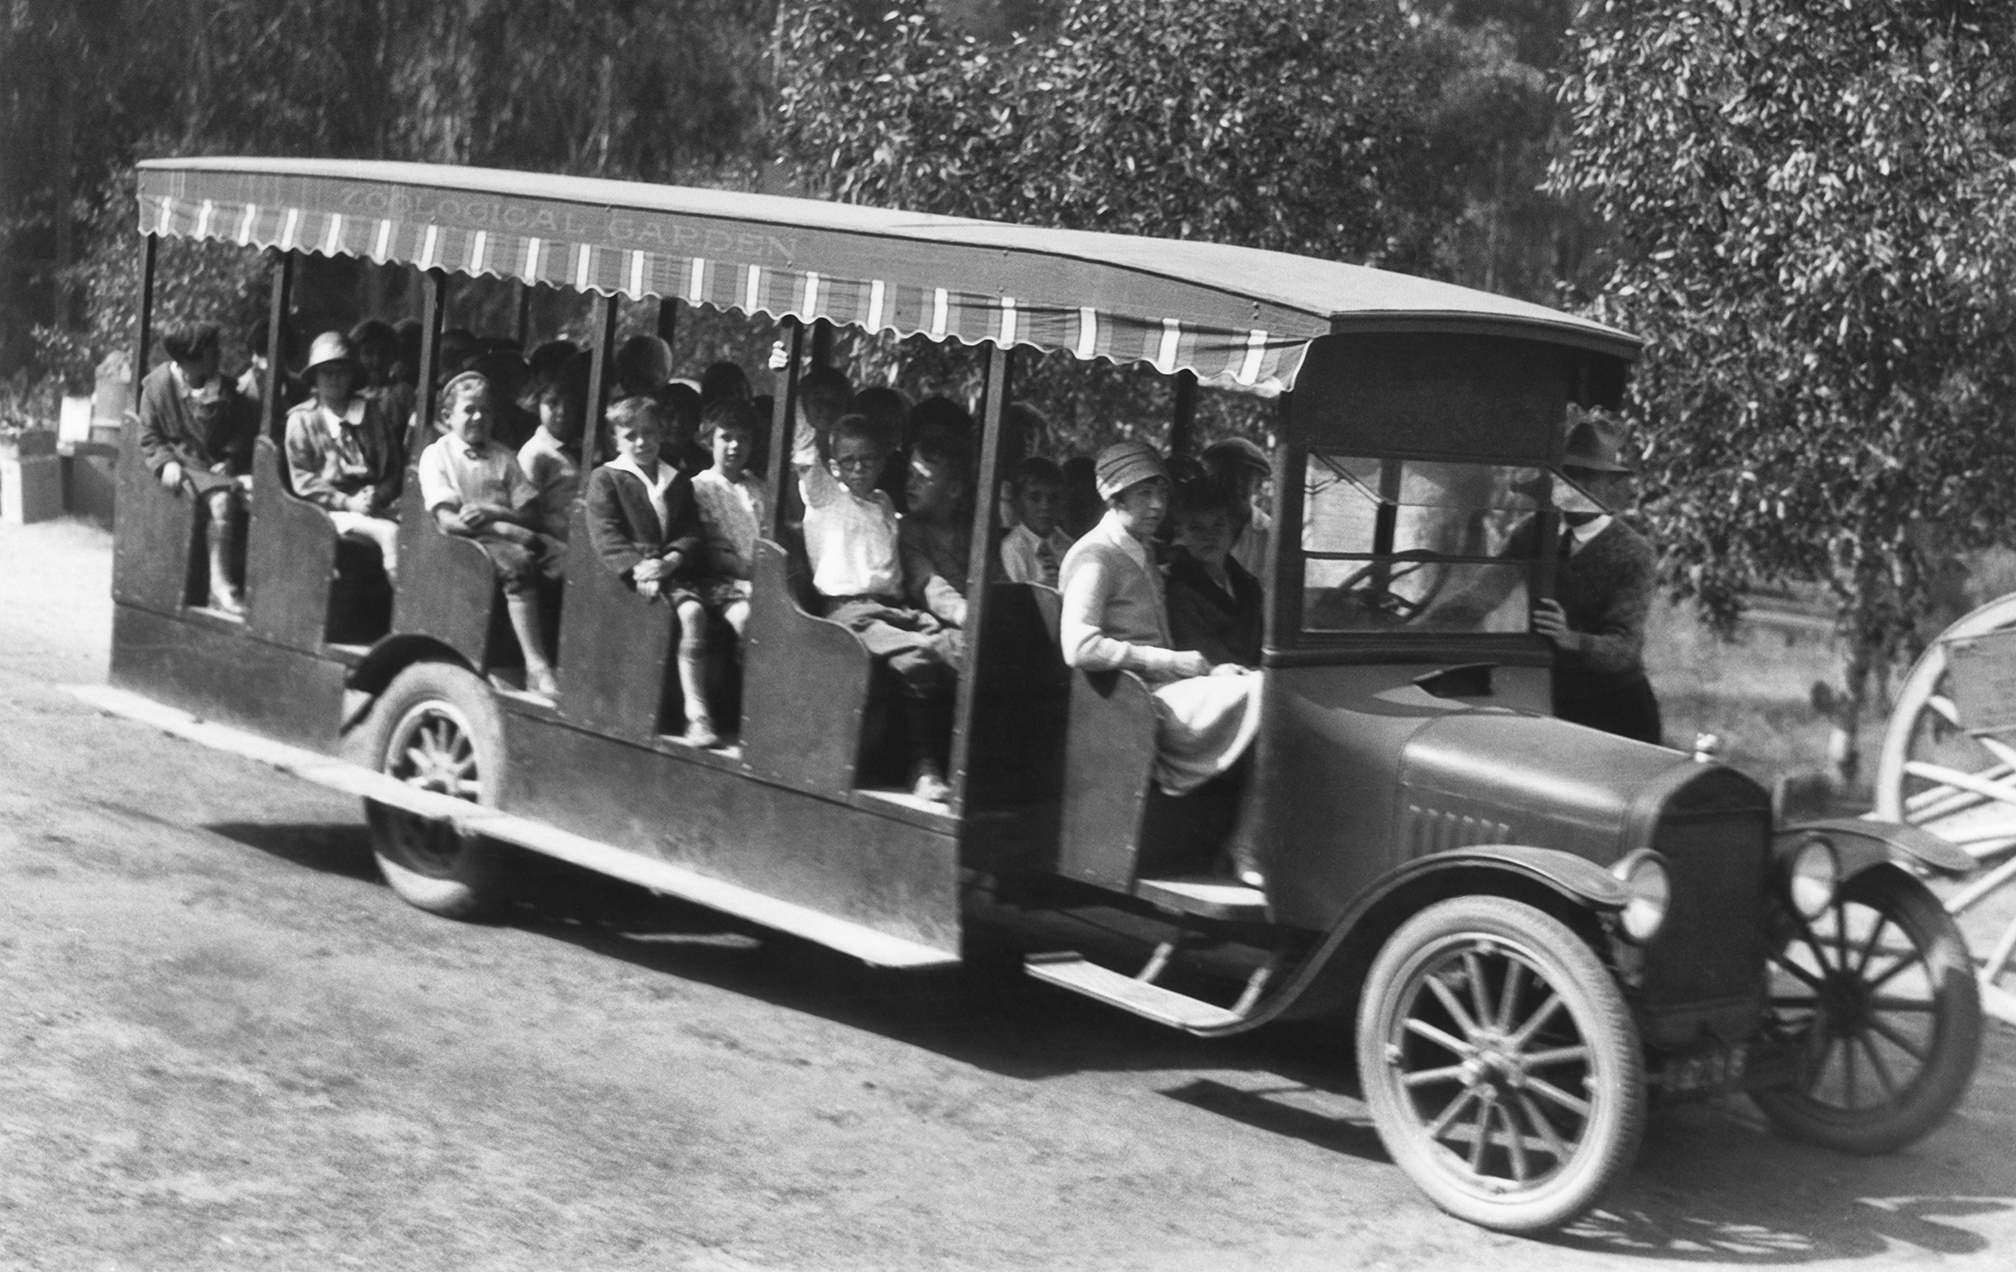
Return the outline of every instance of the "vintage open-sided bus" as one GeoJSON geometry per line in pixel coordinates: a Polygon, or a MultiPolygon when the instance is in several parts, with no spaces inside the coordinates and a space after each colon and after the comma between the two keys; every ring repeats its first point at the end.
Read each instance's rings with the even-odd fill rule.
{"type": "Polygon", "coordinates": [[[397,587],[340,546],[328,514],[291,492],[272,400],[253,468],[244,618],[206,610],[198,505],[151,479],[129,430],[121,459],[111,688],[85,692],[103,706],[363,797],[383,874],[409,902],[460,915],[509,890],[501,844],[546,854],[896,968],[954,963],[985,933],[1019,933],[1030,975],[1198,1035],[1222,1036],[1297,1017],[1355,1028],[1358,1081],[1393,1158],[1446,1210],[1499,1230],[1540,1230],[1583,1213],[1632,1161],[1649,1101],[1744,1089],[1787,1133],[1849,1151],[1889,1151],[1926,1135],[1967,1089],[1979,1047],[1980,1013],[1966,948],[1918,876],[1972,864],[1922,832],[1868,821],[1776,829],[1767,793],[1721,763],[1564,724],[1549,715],[1550,645],[1527,630],[1530,604],[1551,591],[1558,521],[1552,495],[1569,408],[1616,406],[1638,343],[1626,334],[1530,304],[1361,267],[1221,245],[1023,227],[785,198],[461,168],[372,163],[197,158],[143,164],[138,185],[148,284],[162,236],[202,238],[272,253],[273,366],[301,254],[357,257],[425,272],[419,441],[426,436],[448,289],[481,274],[593,295],[592,403],[602,402],[620,297],[772,318],[784,345],[766,477],[784,489],[797,378],[817,358],[818,323],[963,343],[984,362],[967,629],[945,803],[912,798],[883,754],[891,691],[851,633],[822,617],[774,513],[756,565],[737,746],[703,751],[676,739],[675,618],[603,569],[576,512],[557,623],[558,698],[502,689],[518,659],[488,560],[472,542],[440,533],[407,480],[397,587]],[[1260,729],[1242,782],[1172,798],[1151,782],[1157,723],[1148,687],[1130,673],[1071,670],[1059,655],[1055,593],[1003,580],[992,547],[1018,348],[1137,364],[1176,381],[1179,416],[1200,384],[1278,398],[1260,729]],[[1261,888],[1208,871],[1226,834],[1265,867],[1261,888]],[[1504,599],[1481,616],[1434,602],[1474,583],[1504,599]],[[1531,521],[1539,550],[1513,555],[1509,530],[1531,521]]]}

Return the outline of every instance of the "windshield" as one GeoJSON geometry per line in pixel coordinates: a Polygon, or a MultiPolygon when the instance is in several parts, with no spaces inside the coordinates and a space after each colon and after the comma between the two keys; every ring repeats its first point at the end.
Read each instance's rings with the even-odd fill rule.
{"type": "Polygon", "coordinates": [[[1548,507],[1553,475],[1543,468],[1373,458],[1311,453],[1305,475],[1303,527],[1303,628],[1312,632],[1410,630],[1487,633],[1527,631],[1539,537],[1538,513],[1548,507]]]}

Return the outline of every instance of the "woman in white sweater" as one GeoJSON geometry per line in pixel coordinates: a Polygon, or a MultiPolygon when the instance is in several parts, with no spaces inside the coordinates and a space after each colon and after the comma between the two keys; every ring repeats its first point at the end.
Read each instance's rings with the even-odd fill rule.
{"type": "Polygon", "coordinates": [[[1170,486],[1159,455],[1143,442],[1122,442],[1102,450],[1096,461],[1098,491],[1109,507],[1101,522],[1072,546],[1060,568],[1062,653],[1067,664],[1089,670],[1130,670],[1142,676],[1153,689],[1158,715],[1156,782],[1167,794],[1182,795],[1227,770],[1243,755],[1257,727],[1260,677],[1234,664],[1213,665],[1199,653],[1172,650],[1161,576],[1154,564],[1149,541],[1168,510],[1170,486]]]}

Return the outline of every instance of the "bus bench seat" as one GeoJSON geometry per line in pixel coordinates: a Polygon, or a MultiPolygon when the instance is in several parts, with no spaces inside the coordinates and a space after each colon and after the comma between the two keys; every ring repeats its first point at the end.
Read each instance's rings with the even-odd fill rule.
{"type": "MultiPolygon", "coordinates": [[[[1152,691],[1136,673],[1121,671],[1088,671],[1074,667],[1069,671],[1062,809],[1058,869],[1064,876],[1122,890],[1131,888],[1136,872],[1136,858],[1151,793],[1157,726],[1152,691]]],[[[1061,597],[1055,589],[1029,584],[1053,646],[1061,651],[1061,597]]]]}
{"type": "Polygon", "coordinates": [[[809,610],[810,583],[779,543],[762,539],[757,547],[745,657],[743,761],[760,775],[821,794],[843,798],[855,787],[870,700],[873,660],[849,630],[809,610]]]}

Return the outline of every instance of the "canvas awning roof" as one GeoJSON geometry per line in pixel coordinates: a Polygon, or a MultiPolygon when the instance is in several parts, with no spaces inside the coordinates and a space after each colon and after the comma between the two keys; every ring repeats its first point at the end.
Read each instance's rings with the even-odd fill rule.
{"type": "Polygon", "coordinates": [[[668,297],[773,317],[822,318],[875,331],[1023,345],[1192,372],[1207,383],[1268,393],[1292,387],[1309,341],[1333,331],[1481,332],[1520,336],[1626,360],[1636,357],[1636,338],[1565,312],[1453,285],[1359,266],[1214,243],[1023,226],[770,195],[453,166],[338,160],[201,158],[143,161],[139,175],[139,225],[144,232],[376,260],[631,296],[668,297]]]}

